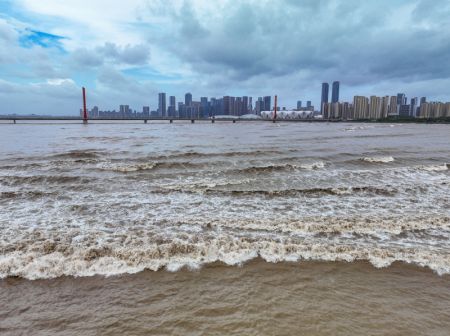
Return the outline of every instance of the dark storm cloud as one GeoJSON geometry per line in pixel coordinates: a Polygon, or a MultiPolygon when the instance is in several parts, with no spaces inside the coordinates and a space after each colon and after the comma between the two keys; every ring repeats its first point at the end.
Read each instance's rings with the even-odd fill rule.
{"type": "Polygon", "coordinates": [[[341,1],[283,0],[285,1],[229,2],[220,21],[207,21],[195,12],[193,3],[186,1],[179,12],[174,14],[173,20],[178,25],[174,36],[165,36],[159,42],[199,72],[217,72],[235,80],[247,80],[262,74],[270,77],[284,76],[304,70],[309,71],[311,78],[335,76],[353,86],[385,79],[440,78],[450,76],[450,28],[449,24],[450,10],[449,2],[444,0],[422,1],[391,0],[387,1],[361,1],[351,0],[341,1]]]}

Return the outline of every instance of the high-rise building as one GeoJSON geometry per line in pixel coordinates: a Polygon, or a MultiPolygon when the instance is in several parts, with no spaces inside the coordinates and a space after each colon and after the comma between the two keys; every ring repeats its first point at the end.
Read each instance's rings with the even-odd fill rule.
{"type": "Polygon", "coordinates": [[[224,115],[230,115],[231,113],[232,106],[231,97],[229,96],[224,96],[223,99],[223,111],[224,115]]]}
{"type": "Polygon", "coordinates": [[[382,107],[382,101],[381,97],[373,96],[370,97],[369,113],[368,118],[373,119],[380,119],[381,115],[382,107]]]}
{"type": "Polygon", "coordinates": [[[332,97],[331,102],[334,103],[338,102],[339,100],[339,90],[340,82],[338,81],[334,81],[332,84],[332,97]]]}
{"type": "Polygon", "coordinates": [[[389,110],[389,101],[390,97],[389,96],[385,96],[381,98],[383,99],[382,100],[381,105],[382,105],[381,109],[381,113],[380,118],[386,118],[388,116],[389,110]]]}
{"type": "Polygon", "coordinates": [[[352,119],[367,119],[369,116],[369,101],[367,97],[361,96],[356,96],[354,97],[353,106],[353,114],[352,119]]]}
{"type": "Polygon", "coordinates": [[[98,106],[94,106],[90,112],[89,115],[89,117],[96,118],[100,117],[99,116],[99,110],[98,106]]]}
{"type": "Polygon", "coordinates": [[[170,96],[169,99],[169,105],[168,109],[167,114],[169,117],[175,117],[176,115],[176,97],[174,96],[170,96]]]}
{"type": "Polygon", "coordinates": [[[407,99],[404,93],[398,93],[397,96],[397,105],[405,105],[407,103],[407,99]]]}
{"type": "Polygon", "coordinates": [[[181,118],[185,118],[186,116],[185,106],[182,102],[178,102],[178,117],[181,118]]]}
{"type": "Polygon", "coordinates": [[[415,97],[411,99],[410,104],[410,117],[417,117],[417,112],[418,106],[417,108],[418,103],[418,99],[419,98],[415,97]]]}
{"type": "Polygon", "coordinates": [[[305,107],[310,108],[312,107],[312,102],[311,101],[307,101],[307,106],[305,107]]]}
{"type": "Polygon", "coordinates": [[[240,97],[236,97],[235,102],[235,104],[234,115],[238,115],[236,116],[242,115],[243,106],[242,98],[240,97]]]}
{"type": "Polygon", "coordinates": [[[256,114],[260,115],[261,111],[264,111],[264,104],[263,99],[262,97],[258,97],[258,99],[255,103],[255,110],[256,114]]]}
{"type": "Polygon", "coordinates": [[[321,103],[321,112],[323,115],[323,110],[324,104],[328,103],[329,93],[329,84],[327,83],[322,83],[321,103]]]}
{"type": "Polygon", "coordinates": [[[337,119],[341,118],[341,107],[339,103],[337,102],[333,103],[325,103],[324,106],[324,118],[329,119],[337,119]]]}
{"type": "Polygon", "coordinates": [[[242,99],[242,106],[241,115],[248,114],[249,112],[249,97],[247,96],[243,96],[242,99]]]}
{"type": "Polygon", "coordinates": [[[407,104],[401,104],[399,108],[399,116],[404,117],[409,117],[411,113],[411,105],[407,104]]]}
{"type": "Polygon", "coordinates": [[[150,115],[150,107],[148,106],[143,106],[143,117],[149,117],[150,115]]]}
{"type": "Polygon", "coordinates": [[[270,111],[272,109],[271,104],[271,96],[265,96],[263,102],[264,100],[264,110],[266,111],[270,111]]]}
{"type": "Polygon", "coordinates": [[[129,105],[120,105],[119,109],[120,113],[120,117],[123,118],[129,118],[131,115],[131,111],[129,107],[129,105]]]}
{"type": "Polygon", "coordinates": [[[200,102],[200,107],[201,111],[200,112],[201,116],[206,118],[210,116],[210,113],[208,99],[207,97],[201,97],[200,102]]]}
{"type": "Polygon", "coordinates": [[[390,99],[389,106],[389,110],[388,114],[389,116],[393,116],[398,115],[398,111],[397,96],[391,96],[390,99]]]}
{"type": "Polygon", "coordinates": [[[213,116],[220,115],[224,115],[224,99],[222,98],[217,99],[213,98],[211,98],[211,106],[212,110],[211,113],[213,116]]]}
{"type": "Polygon", "coordinates": [[[297,101],[297,110],[300,110],[302,107],[302,101],[297,101]]]}
{"type": "Polygon", "coordinates": [[[348,103],[349,102],[345,102],[341,104],[342,106],[341,118],[344,120],[350,119],[352,111],[353,107],[352,104],[348,103]]]}
{"type": "Polygon", "coordinates": [[[400,113],[400,109],[401,105],[406,105],[407,103],[407,99],[404,93],[398,93],[397,96],[397,115],[401,114],[400,113]]]}
{"type": "Polygon", "coordinates": [[[187,106],[191,106],[192,104],[192,94],[190,93],[186,93],[185,96],[185,105],[187,106]]]}
{"type": "Polygon", "coordinates": [[[159,93],[158,96],[158,115],[161,117],[165,117],[167,116],[166,101],[166,93],[159,93]]]}
{"type": "Polygon", "coordinates": [[[176,97],[174,96],[170,96],[169,99],[169,106],[174,106],[175,108],[176,104],[176,97]]]}

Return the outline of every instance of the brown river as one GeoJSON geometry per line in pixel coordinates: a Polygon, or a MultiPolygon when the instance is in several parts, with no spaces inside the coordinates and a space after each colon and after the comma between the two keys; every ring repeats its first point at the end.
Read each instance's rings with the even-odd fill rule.
{"type": "Polygon", "coordinates": [[[337,123],[297,123],[225,122],[188,124],[175,122],[140,124],[32,124],[0,125],[0,335],[450,335],[450,127],[446,125],[337,123]]]}

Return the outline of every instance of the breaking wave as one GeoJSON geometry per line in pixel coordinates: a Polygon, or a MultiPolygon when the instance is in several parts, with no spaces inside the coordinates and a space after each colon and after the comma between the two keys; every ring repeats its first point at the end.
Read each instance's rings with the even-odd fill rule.
{"type": "Polygon", "coordinates": [[[263,166],[253,166],[244,168],[236,169],[236,171],[243,173],[248,173],[271,172],[278,171],[301,170],[312,170],[321,169],[325,167],[325,163],[321,161],[316,162],[299,164],[288,164],[290,163],[283,164],[279,164],[263,166]]]}
{"type": "Polygon", "coordinates": [[[424,267],[428,267],[440,275],[450,273],[450,255],[437,249],[422,250],[415,247],[393,247],[387,248],[374,246],[362,246],[329,242],[312,242],[306,240],[300,243],[295,241],[257,240],[221,236],[208,241],[188,242],[175,241],[138,247],[134,246],[115,247],[109,246],[100,246],[87,248],[60,246],[54,242],[43,242],[42,250],[34,251],[16,251],[0,255],[0,278],[15,276],[32,280],[37,279],[46,279],[64,276],[84,276],[103,275],[108,276],[139,272],[145,270],[157,271],[161,269],[176,271],[184,267],[197,268],[210,263],[221,262],[227,265],[240,265],[252,259],[259,257],[268,262],[274,263],[287,261],[291,262],[304,260],[323,261],[368,261],[374,266],[379,268],[388,266],[397,261],[415,264],[424,267]]]}
{"type": "Polygon", "coordinates": [[[396,160],[391,156],[377,156],[375,157],[365,157],[361,158],[362,161],[372,163],[386,163],[393,162],[396,160]]]}
{"type": "Polygon", "coordinates": [[[186,161],[184,162],[158,162],[138,163],[130,165],[117,164],[103,163],[97,165],[97,168],[101,170],[107,170],[124,173],[144,171],[160,169],[182,169],[180,170],[189,169],[199,169],[208,165],[207,163],[195,163],[186,161]]]}
{"type": "MultiPolygon", "coordinates": [[[[439,274],[450,274],[450,253],[441,244],[450,240],[450,216],[424,216],[422,217],[401,219],[391,218],[312,218],[304,221],[282,222],[259,222],[245,221],[232,223],[225,220],[209,222],[205,217],[200,230],[168,234],[163,228],[152,230],[137,228],[129,228],[123,231],[110,232],[68,227],[61,231],[41,229],[25,230],[8,229],[0,238],[0,278],[19,277],[33,280],[69,276],[117,275],[148,270],[157,271],[162,269],[176,271],[184,267],[194,269],[210,263],[221,262],[227,265],[240,265],[254,258],[261,258],[268,262],[293,262],[305,260],[320,261],[368,261],[376,267],[386,267],[397,261],[428,267],[439,274]]],[[[182,223],[171,223],[177,227],[182,223]]]]}
{"type": "Polygon", "coordinates": [[[420,169],[426,171],[432,172],[435,171],[439,172],[440,171],[446,171],[449,169],[450,165],[450,164],[445,164],[441,165],[435,165],[423,166],[419,166],[420,169]]]}
{"type": "Polygon", "coordinates": [[[161,170],[177,169],[181,170],[190,169],[199,169],[197,170],[205,169],[212,166],[221,167],[220,171],[244,173],[255,173],[296,170],[313,170],[325,168],[325,163],[321,161],[301,164],[278,164],[262,166],[253,166],[242,168],[229,168],[229,162],[223,161],[217,161],[211,162],[207,161],[203,162],[181,161],[160,161],[158,162],[149,162],[129,164],[128,165],[112,163],[100,163],[96,165],[97,169],[126,173],[160,169],[161,170]]]}

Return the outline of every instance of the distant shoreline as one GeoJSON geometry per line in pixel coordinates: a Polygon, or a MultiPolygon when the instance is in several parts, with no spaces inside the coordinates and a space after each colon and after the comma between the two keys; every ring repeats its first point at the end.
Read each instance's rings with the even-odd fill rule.
{"type": "MultiPolygon", "coordinates": [[[[375,120],[365,119],[348,120],[336,119],[276,119],[275,122],[301,122],[306,123],[310,122],[327,123],[327,122],[334,123],[403,123],[426,124],[450,124],[450,117],[431,119],[395,117],[391,118],[379,119],[375,120]]],[[[117,122],[124,121],[122,122],[140,121],[145,123],[153,121],[182,122],[180,121],[195,122],[216,122],[214,121],[223,122],[273,122],[273,119],[265,118],[243,118],[230,116],[229,118],[157,118],[153,117],[149,118],[96,118],[88,119],[88,122],[117,122]]],[[[5,122],[9,121],[13,123],[20,121],[76,121],[83,122],[83,119],[79,117],[63,116],[29,116],[7,115],[0,115],[0,122],[4,121],[5,122]]]]}

